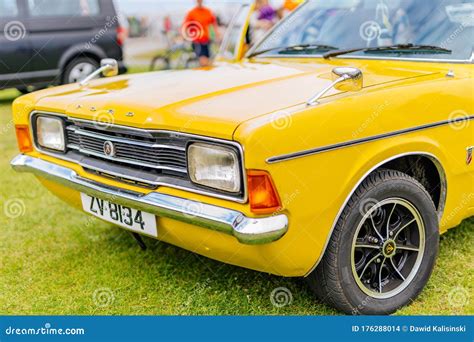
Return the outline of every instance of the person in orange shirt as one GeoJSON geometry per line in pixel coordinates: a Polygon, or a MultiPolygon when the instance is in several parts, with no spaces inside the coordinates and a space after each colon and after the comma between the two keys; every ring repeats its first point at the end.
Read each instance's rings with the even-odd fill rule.
{"type": "Polygon", "coordinates": [[[206,66],[210,65],[210,55],[211,39],[210,28],[212,27],[214,30],[216,38],[219,39],[219,30],[216,18],[211,10],[203,6],[203,0],[197,0],[197,6],[190,11],[187,15],[184,22],[182,31],[185,39],[192,41],[194,50],[199,59],[200,65],[202,66],[206,66]]]}

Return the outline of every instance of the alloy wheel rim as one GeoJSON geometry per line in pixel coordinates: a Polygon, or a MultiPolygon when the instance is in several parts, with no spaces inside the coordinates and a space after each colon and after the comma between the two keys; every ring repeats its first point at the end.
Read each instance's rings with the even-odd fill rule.
{"type": "Polygon", "coordinates": [[[418,272],[423,258],[425,247],[425,228],[423,220],[420,214],[413,204],[402,198],[390,198],[377,203],[370,207],[364,215],[356,230],[352,243],[351,258],[352,273],[359,288],[366,294],[373,298],[384,299],[390,298],[402,292],[411,282],[418,272]]]}

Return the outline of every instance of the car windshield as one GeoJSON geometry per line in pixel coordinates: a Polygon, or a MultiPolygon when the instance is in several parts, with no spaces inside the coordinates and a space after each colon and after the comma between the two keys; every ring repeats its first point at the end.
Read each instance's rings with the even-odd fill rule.
{"type": "Polygon", "coordinates": [[[351,58],[357,57],[372,58],[414,58],[448,60],[471,60],[473,53],[474,31],[474,0],[309,0],[279,25],[249,53],[253,55],[276,56],[323,55],[334,57],[351,58]],[[324,49],[315,49],[314,46],[330,46],[338,48],[330,54],[324,49]],[[290,49],[287,47],[299,47],[290,49]]]}

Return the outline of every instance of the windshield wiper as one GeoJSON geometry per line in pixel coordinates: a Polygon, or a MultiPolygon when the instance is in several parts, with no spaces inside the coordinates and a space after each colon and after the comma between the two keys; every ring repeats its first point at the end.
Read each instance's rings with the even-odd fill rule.
{"type": "Polygon", "coordinates": [[[348,49],[334,50],[324,54],[323,56],[325,59],[355,52],[374,53],[414,53],[412,52],[431,54],[437,53],[446,54],[451,54],[453,50],[446,49],[441,47],[428,45],[402,44],[398,44],[394,45],[386,46],[367,48],[358,48],[348,49]]]}
{"type": "Polygon", "coordinates": [[[269,52],[276,51],[279,53],[287,53],[289,52],[302,53],[310,51],[319,51],[317,52],[326,51],[331,51],[339,49],[333,46],[321,44],[300,44],[292,46],[284,47],[276,47],[255,52],[249,55],[248,58],[250,58],[269,52]]]}

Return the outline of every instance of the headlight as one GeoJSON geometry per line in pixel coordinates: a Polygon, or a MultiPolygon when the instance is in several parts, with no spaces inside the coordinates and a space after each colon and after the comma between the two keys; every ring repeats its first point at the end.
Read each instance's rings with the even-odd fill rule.
{"type": "Polygon", "coordinates": [[[37,144],[41,147],[58,151],[65,151],[65,143],[63,121],[60,119],[48,117],[39,116],[36,121],[36,128],[37,144]]]}
{"type": "Polygon", "coordinates": [[[188,164],[189,174],[192,181],[197,184],[229,192],[235,193],[241,191],[241,180],[239,160],[237,152],[231,148],[218,145],[199,143],[195,143],[190,145],[187,152],[188,156],[188,164]]]}

